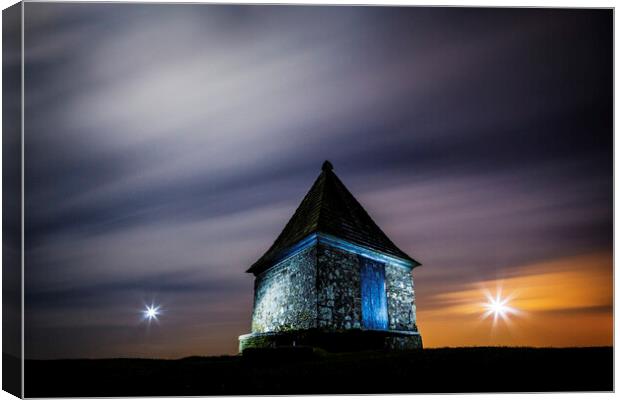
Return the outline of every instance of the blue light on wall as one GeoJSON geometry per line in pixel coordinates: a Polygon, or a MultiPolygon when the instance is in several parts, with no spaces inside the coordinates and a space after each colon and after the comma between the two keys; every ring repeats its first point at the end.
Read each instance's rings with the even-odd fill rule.
{"type": "MultiPolygon", "coordinates": [[[[406,260],[384,254],[363,246],[346,241],[327,234],[319,233],[312,233],[275,257],[273,264],[276,265],[306,249],[319,243],[325,244],[337,248],[348,251],[383,264],[388,263],[411,270],[415,267],[420,265],[419,263],[406,260]]],[[[265,272],[264,270],[259,276],[265,272]]]]}

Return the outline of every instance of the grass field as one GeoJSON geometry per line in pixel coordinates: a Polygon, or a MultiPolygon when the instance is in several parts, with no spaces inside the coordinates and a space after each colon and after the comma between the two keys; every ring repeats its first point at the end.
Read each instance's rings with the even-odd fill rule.
{"type": "Polygon", "coordinates": [[[25,364],[25,393],[27,397],[77,396],[113,396],[287,394],[436,393],[477,392],[607,391],[613,391],[613,349],[609,347],[577,348],[526,348],[481,347],[477,348],[448,348],[395,352],[371,352],[331,354],[297,350],[261,353],[245,356],[193,357],[176,360],[134,359],[53,360],[49,361],[27,360],[25,364]]]}

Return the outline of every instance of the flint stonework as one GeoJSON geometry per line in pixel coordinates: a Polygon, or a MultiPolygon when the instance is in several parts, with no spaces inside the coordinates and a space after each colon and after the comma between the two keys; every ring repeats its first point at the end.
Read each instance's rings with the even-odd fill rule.
{"type": "Polygon", "coordinates": [[[302,329],[316,328],[317,318],[316,247],[311,247],[281,262],[258,277],[255,282],[255,295],[252,328],[252,332],[273,332],[302,329]]]}

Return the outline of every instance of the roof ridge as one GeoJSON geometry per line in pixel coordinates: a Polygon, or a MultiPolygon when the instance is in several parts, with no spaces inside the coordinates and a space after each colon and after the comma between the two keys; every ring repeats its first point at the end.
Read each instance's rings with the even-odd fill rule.
{"type": "Polygon", "coordinates": [[[334,166],[326,159],[322,165],[322,171],[318,179],[323,178],[323,189],[320,193],[319,205],[320,205],[316,218],[317,228],[320,232],[321,224],[321,219],[325,196],[327,183],[327,175],[331,173],[335,176],[335,175],[332,171],[334,166]]]}
{"type": "Polygon", "coordinates": [[[311,234],[319,232],[337,237],[343,240],[373,249],[378,252],[419,265],[419,263],[402,251],[394,244],[374,221],[360,203],[333,171],[333,165],[327,160],[323,163],[321,172],[279,235],[263,256],[250,267],[247,272],[257,273],[269,267],[294,246],[311,234]]]}

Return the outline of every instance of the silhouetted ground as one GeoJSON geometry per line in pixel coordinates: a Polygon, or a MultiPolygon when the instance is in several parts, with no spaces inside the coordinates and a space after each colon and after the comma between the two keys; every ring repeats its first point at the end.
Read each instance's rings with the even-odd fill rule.
{"type": "Polygon", "coordinates": [[[449,348],[394,352],[373,352],[330,354],[293,349],[276,352],[258,353],[245,356],[193,357],[177,360],[124,359],[25,361],[25,393],[27,397],[111,396],[289,394],[432,393],[475,392],[613,391],[613,349],[609,347],[583,348],[525,348],[483,347],[477,348],[449,348]]]}

